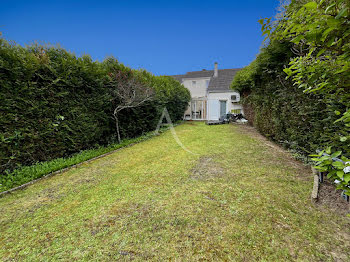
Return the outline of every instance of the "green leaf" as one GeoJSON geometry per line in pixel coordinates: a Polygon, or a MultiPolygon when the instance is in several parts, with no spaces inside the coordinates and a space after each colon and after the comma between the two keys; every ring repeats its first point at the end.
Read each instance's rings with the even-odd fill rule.
{"type": "Polygon", "coordinates": [[[319,6],[321,6],[325,0],[321,0],[319,3],[319,6]]]}
{"type": "Polygon", "coordinates": [[[343,169],[344,168],[344,164],[342,162],[336,161],[332,163],[332,167],[333,166],[338,169],[343,169]]]}
{"type": "Polygon", "coordinates": [[[263,18],[261,19],[259,19],[258,21],[261,25],[265,25],[264,24],[265,19],[263,18]]]}
{"type": "Polygon", "coordinates": [[[310,154],[309,157],[319,157],[318,153],[317,155],[315,154],[314,154],[310,154]]]}
{"type": "Polygon", "coordinates": [[[338,20],[332,17],[329,17],[327,20],[327,24],[329,27],[336,28],[339,24],[340,26],[341,21],[338,20]]]}
{"type": "Polygon", "coordinates": [[[336,175],[337,170],[336,172],[336,170],[332,170],[328,173],[331,175],[336,175]]]}
{"type": "Polygon", "coordinates": [[[282,70],[289,76],[293,75],[292,74],[292,70],[290,68],[286,68],[282,70]]]}
{"type": "Polygon", "coordinates": [[[309,2],[303,6],[306,8],[309,9],[316,9],[317,7],[317,3],[315,2],[309,2]]]}
{"type": "Polygon", "coordinates": [[[340,141],[343,142],[347,141],[347,137],[340,137],[340,141]]]}
{"type": "MultiPolygon", "coordinates": [[[[341,160],[345,162],[350,162],[350,159],[349,159],[344,156],[343,157],[342,155],[341,160]]],[[[349,164],[345,165],[348,166],[349,166],[349,164]]]]}
{"type": "Polygon", "coordinates": [[[348,184],[350,180],[350,173],[346,173],[348,174],[345,174],[343,178],[345,183],[348,184]]]}
{"type": "Polygon", "coordinates": [[[324,161],[330,159],[330,156],[321,156],[323,157],[319,158],[319,161],[324,161]]]}
{"type": "Polygon", "coordinates": [[[329,47],[333,45],[334,41],[334,37],[332,37],[327,43],[327,47],[329,47]]]}
{"type": "Polygon", "coordinates": [[[343,186],[340,182],[338,185],[337,183],[336,190],[344,189],[343,188],[343,186]]]}
{"type": "Polygon", "coordinates": [[[330,156],[333,158],[335,158],[342,154],[342,151],[338,151],[334,153],[330,156]]]}
{"type": "Polygon", "coordinates": [[[267,34],[265,35],[270,35],[270,30],[265,30],[263,33],[263,35],[267,34]]]}
{"type": "Polygon", "coordinates": [[[294,44],[299,44],[300,40],[301,40],[305,37],[302,35],[298,35],[298,36],[291,40],[291,42],[296,43],[294,44]]]}
{"type": "Polygon", "coordinates": [[[344,176],[344,172],[340,170],[336,172],[337,176],[341,179],[343,179],[344,176]]]}
{"type": "Polygon", "coordinates": [[[325,41],[329,33],[335,29],[334,27],[331,27],[327,29],[323,32],[321,40],[323,43],[325,41]]]}
{"type": "Polygon", "coordinates": [[[347,7],[344,7],[338,14],[335,18],[336,19],[338,19],[346,15],[347,11],[347,7]]]}
{"type": "Polygon", "coordinates": [[[329,10],[337,4],[335,3],[332,4],[326,8],[325,13],[328,13],[329,10]]]}
{"type": "Polygon", "coordinates": [[[329,172],[327,175],[327,178],[331,178],[332,176],[329,172]]]}
{"type": "Polygon", "coordinates": [[[326,50],[327,49],[322,49],[317,53],[316,57],[318,57],[323,54],[326,50]]]}
{"type": "MultiPolygon", "coordinates": [[[[344,194],[350,196],[350,189],[349,188],[345,188],[344,191],[345,191],[344,194]]],[[[350,215],[350,214],[349,213],[349,215],[350,215]]]]}

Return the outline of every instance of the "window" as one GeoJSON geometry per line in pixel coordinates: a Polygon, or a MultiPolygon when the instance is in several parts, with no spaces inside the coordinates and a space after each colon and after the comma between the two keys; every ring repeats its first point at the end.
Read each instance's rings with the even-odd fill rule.
{"type": "Polygon", "coordinates": [[[231,95],[231,100],[233,101],[237,101],[237,96],[235,95],[231,95]]]}
{"type": "Polygon", "coordinates": [[[206,80],[206,88],[210,87],[209,86],[209,84],[210,80],[206,80]]]}
{"type": "Polygon", "coordinates": [[[196,83],[197,85],[196,81],[192,81],[192,87],[196,87],[196,83]]]}

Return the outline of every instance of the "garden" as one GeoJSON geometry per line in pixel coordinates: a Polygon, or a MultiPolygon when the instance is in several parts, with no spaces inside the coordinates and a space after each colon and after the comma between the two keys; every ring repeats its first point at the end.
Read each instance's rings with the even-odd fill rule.
{"type": "Polygon", "coordinates": [[[313,204],[310,200],[312,181],[311,168],[294,159],[292,155],[260,135],[251,127],[240,125],[219,125],[209,126],[199,122],[190,122],[175,127],[176,134],[182,142],[193,154],[186,152],[176,143],[170,130],[147,140],[36,183],[26,188],[0,198],[0,257],[2,261],[91,260],[184,260],[191,261],[204,260],[265,261],[346,261],[350,259],[349,220],[344,210],[340,211],[330,204],[313,204]]]}
{"type": "Polygon", "coordinates": [[[112,57],[97,62],[87,55],[78,56],[58,46],[35,44],[24,47],[0,37],[0,261],[55,261],[164,260],[195,261],[199,260],[244,261],[350,261],[350,231],[349,208],[350,181],[350,5],[348,0],[282,1],[277,17],[259,20],[265,40],[255,60],[236,74],[230,87],[241,94],[244,113],[250,124],[207,125],[202,122],[182,122],[184,114],[191,99],[190,91],[172,77],[155,75],[143,69],[132,69],[112,57]],[[158,128],[165,109],[174,125],[158,128]],[[318,202],[310,200],[313,184],[319,196],[318,202]]]}

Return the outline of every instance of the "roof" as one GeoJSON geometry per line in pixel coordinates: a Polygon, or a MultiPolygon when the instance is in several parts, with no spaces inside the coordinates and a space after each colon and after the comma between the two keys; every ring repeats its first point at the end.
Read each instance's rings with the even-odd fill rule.
{"type": "Polygon", "coordinates": [[[210,77],[210,80],[208,89],[209,93],[211,91],[215,92],[216,91],[226,91],[231,90],[230,87],[232,81],[237,71],[241,70],[239,69],[221,69],[217,71],[219,72],[217,77],[213,77],[214,73],[214,70],[207,70],[188,72],[186,74],[182,75],[175,75],[171,76],[173,77],[180,82],[182,82],[182,79],[191,78],[199,78],[210,77]]]}

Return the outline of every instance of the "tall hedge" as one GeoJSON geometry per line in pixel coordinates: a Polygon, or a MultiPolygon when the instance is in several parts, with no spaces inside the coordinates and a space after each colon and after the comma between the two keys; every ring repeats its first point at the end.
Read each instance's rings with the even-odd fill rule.
{"type": "Polygon", "coordinates": [[[232,88],[242,92],[244,106],[248,114],[248,118],[261,133],[273,140],[304,155],[315,153],[317,149],[321,149],[330,145],[346,150],[347,145],[340,141],[341,134],[337,131],[342,123],[334,123],[338,118],[330,105],[336,103],[335,99],[331,102],[330,98],[319,94],[305,94],[303,90],[294,85],[291,79],[286,79],[286,75],[283,70],[288,64],[290,60],[294,55],[291,50],[292,45],[287,42],[275,41],[270,43],[267,47],[263,48],[257,58],[252,64],[238,72],[232,84],[232,88]]]}
{"type": "Polygon", "coordinates": [[[304,0],[287,1],[281,7],[282,12],[274,22],[269,18],[260,20],[263,33],[269,41],[261,51],[256,60],[237,74],[231,86],[244,94],[244,99],[247,115],[257,128],[264,134],[274,140],[305,155],[312,155],[315,166],[319,171],[327,173],[328,178],[337,182],[337,188],[344,190],[345,194],[350,195],[350,173],[346,171],[350,166],[350,39],[350,2],[346,0],[318,0],[314,1],[304,0]]]}
{"type": "Polygon", "coordinates": [[[180,83],[168,77],[162,76],[155,76],[148,72],[133,70],[124,66],[114,59],[110,58],[101,63],[94,61],[88,56],[77,57],[63,49],[58,47],[34,45],[27,47],[22,47],[0,38],[0,169],[0,173],[9,172],[21,166],[71,155],[85,149],[114,142],[116,137],[115,124],[112,116],[113,106],[110,88],[114,88],[107,81],[109,72],[112,68],[129,71],[131,75],[154,89],[156,94],[153,100],[139,107],[121,112],[120,121],[122,137],[129,138],[138,136],[155,128],[163,108],[167,107],[173,121],[181,119],[190,99],[190,93],[180,83]]]}

